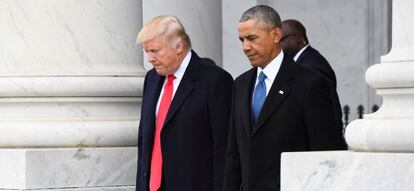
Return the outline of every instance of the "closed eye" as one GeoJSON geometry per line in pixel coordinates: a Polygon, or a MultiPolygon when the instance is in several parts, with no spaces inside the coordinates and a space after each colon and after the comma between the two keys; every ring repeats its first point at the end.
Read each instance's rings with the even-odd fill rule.
{"type": "Polygon", "coordinates": [[[248,41],[255,41],[258,37],[254,35],[248,35],[250,36],[243,37],[239,37],[239,38],[241,42],[248,41]]]}
{"type": "Polygon", "coordinates": [[[154,53],[155,54],[159,52],[159,49],[150,49],[145,52],[150,53],[154,53]]]}

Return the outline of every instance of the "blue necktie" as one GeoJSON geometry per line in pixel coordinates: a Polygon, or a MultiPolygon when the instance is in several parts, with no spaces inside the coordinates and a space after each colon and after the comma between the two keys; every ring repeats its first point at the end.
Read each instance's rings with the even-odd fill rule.
{"type": "Polygon", "coordinates": [[[266,75],[262,72],[260,72],[258,79],[258,84],[256,85],[253,97],[252,108],[253,117],[255,124],[257,120],[261,110],[266,98],[266,85],[264,80],[266,79],[266,75]]]}

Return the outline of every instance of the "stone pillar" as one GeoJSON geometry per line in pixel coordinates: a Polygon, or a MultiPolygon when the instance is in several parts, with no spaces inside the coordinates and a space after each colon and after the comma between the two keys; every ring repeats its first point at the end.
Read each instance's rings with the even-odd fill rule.
{"type": "Polygon", "coordinates": [[[348,127],[346,133],[346,139],[350,147],[355,150],[372,151],[394,151],[413,152],[414,150],[414,84],[414,28],[410,24],[414,14],[412,10],[414,7],[414,2],[407,0],[393,0],[392,37],[392,48],[389,54],[381,57],[381,64],[377,64],[370,67],[366,73],[366,81],[371,87],[375,88],[377,93],[383,97],[383,104],[377,112],[369,115],[365,115],[363,119],[352,122],[348,127]]]}
{"type": "Polygon", "coordinates": [[[299,190],[314,191],[347,190],[366,190],[387,191],[392,190],[409,191],[414,189],[414,85],[414,29],[411,24],[414,17],[414,2],[409,0],[393,0],[392,9],[392,47],[391,52],[381,58],[381,63],[371,66],[366,73],[366,80],[369,85],[376,89],[377,93],[383,97],[383,104],[377,112],[369,115],[365,115],[363,119],[352,122],[348,127],[346,133],[346,139],[351,149],[358,151],[283,153],[282,158],[282,191],[299,190]]]}
{"type": "Polygon", "coordinates": [[[223,68],[229,72],[235,78],[251,68],[250,62],[249,61],[243,52],[241,43],[238,37],[238,22],[241,16],[245,11],[254,6],[258,4],[257,0],[222,0],[222,7],[223,11],[222,15],[223,21],[223,30],[222,34],[223,42],[223,68]]]}
{"type": "Polygon", "coordinates": [[[134,190],[137,153],[136,148],[139,119],[140,99],[145,71],[142,64],[142,54],[135,43],[136,35],[142,24],[142,8],[141,1],[131,0],[90,0],[86,1],[66,0],[53,1],[49,0],[1,0],[0,5],[0,133],[0,190],[44,190],[48,189],[77,190],[134,190]]]}
{"type": "MultiPolygon", "coordinates": [[[[208,57],[215,61],[217,65],[222,66],[222,35],[221,37],[222,29],[222,22],[221,14],[222,16],[221,1],[219,0],[208,0],[210,1],[196,0],[189,1],[187,0],[176,0],[172,1],[158,0],[152,0],[150,1],[143,1],[143,22],[145,23],[156,16],[163,15],[172,15],[178,17],[184,26],[192,41],[192,48],[197,52],[200,57],[208,57]]],[[[147,69],[151,67],[150,65],[146,64],[147,69]]],[[[145,56],[145,63],[148,63],[145,56]]]]}

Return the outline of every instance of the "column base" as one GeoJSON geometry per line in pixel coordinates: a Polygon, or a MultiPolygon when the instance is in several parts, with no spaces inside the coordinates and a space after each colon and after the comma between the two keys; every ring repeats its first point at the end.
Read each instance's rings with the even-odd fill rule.
{"type": "Polygon", "coordinates": [[[21,189],[5,190],[1,190],[4,191],[14,191],[27,190],[44,191],[135,191],[135,186],[126,186],[122,187],[104,187],[86,188],[73,188],[55,189],[21,189]]]}
{"type": "Polygon", "coordinates": [[[364,152],[342,151],[333,151],[329,152],[299,152],[283,153],[281,163],[281,191],[293,191],[297,190],[306,191],[357,190],[364,190],[387,191],[391,190],[410,191],[414,189],[414,153],[382,153],[364,152]]]}
{"type": "Polygon", "coordinates": [[[0,149],[0,190],[68,190],[83,190],[87,191],[104,190],[112,191],[125,190],[134,190],[136,177],[136,173],[137,151],[136,147],[108,147],[104,148],[66,148],[16,149],[0,149]]]}

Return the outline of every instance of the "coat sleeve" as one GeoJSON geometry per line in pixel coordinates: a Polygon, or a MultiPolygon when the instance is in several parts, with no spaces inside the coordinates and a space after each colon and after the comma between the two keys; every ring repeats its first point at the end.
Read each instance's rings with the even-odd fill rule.
{"type": "MultiPolygon", "coordinates": [[[[143,113],[141,111],[140,124],[139,122],[138,135],[138,141],[137,145],[138,153],[137,170],[136,181],[136,191],[138,191],[140,190],[141,182],[140,184],[142,173],[143,175],[142,168],[142,154],[143,136],[142,117],[143,113]]],[[[145,92],[147,81],[148,73],[146,77],[145,76],[143,91],[143,97],[145,97],[145,92]]]]}
{"type": "Polygon", "coordinates": [[[332,102],[329,96],[329,87],[327,82],[320,77],[317,77],[311,84],[308,94],[305,98],[304,111],[305,121],[310,149],[311,150],[343,150],[347,147],[341,130],[338,128],[336,126],[332,102]]]}
{"type": "Polygon", "coordinates": [[[234,86],[233,88],[233,95],[231,111],[230,122],[228,136],[228,141],[226,153],[226,157],[224,175],[224,182],[223,191],[238,191],[240,187],[241,183],[241,166],[239,153],[238,148],[236,135],[234,123],[234,105],[235,100],[234,95],[235,95],[234,86]]]}
{"type": "Polygon", "coordinates": [[[232,94],[233,79],[232,79],[231,75],[226,72],[222,72],[222,73],[215,81],[210,92],[209,99],[209,112],[210,122],[212,130],[213,148],[213,185],[215,191],[222,191],[224,169],[225,155],[226,148],[227,142],[227,136],[229,123],[232,94]]]}

